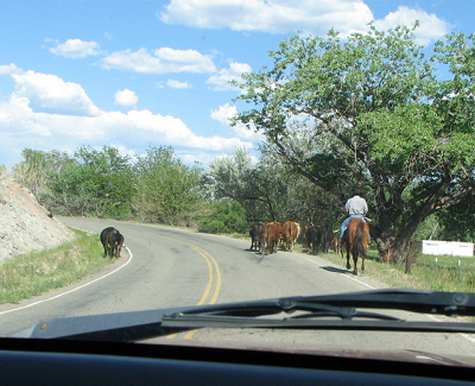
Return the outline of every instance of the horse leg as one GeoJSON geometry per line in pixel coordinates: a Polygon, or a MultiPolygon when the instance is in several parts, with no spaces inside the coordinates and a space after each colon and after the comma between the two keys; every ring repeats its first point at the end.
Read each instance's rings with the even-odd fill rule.
{"type": "Polygon", "coordinates": [[[358,275],[357,267],[358,255],[353,255],[353,259],[354,267],[353,273],[354,275],[358,275]]]}
{"type": "Polygon", "coordinates": [[[364,272],[365,270],[365,257],[367,256],[363,255],[362,258],[361,271],[364,272]]]}
{"type": "Polygon", "coordinates": [[[348,247],[347,249],[347,253],[346,258],[347,262],[346,267],[348,269],[352,268],[351,267],[349,260],[350,260],[350,252],[348,247]]]}

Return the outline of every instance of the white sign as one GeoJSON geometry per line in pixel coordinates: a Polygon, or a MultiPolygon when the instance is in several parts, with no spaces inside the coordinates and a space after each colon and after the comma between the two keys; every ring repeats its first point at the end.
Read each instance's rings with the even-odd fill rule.
{"type": "Polygon", "coordinates": [[[444,255],[459,256],[472,257],[474,250],[474,243],[464,242],[438,241],[439,240],[422,240],[422,253],[428,255],[444,255]]]}

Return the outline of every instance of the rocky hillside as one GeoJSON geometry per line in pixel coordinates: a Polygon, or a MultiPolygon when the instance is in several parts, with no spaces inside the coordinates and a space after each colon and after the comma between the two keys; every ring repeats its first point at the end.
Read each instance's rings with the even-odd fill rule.
{"type": "Polygon", "coordinates": [[[27,190],[14,181],[11,177],[3,173],[0,177],[0,261],[6,258],[20,254],[55,246],[69,240],[73,237],[73,233],[64,225],[54,218],[49,217],[47,210],[40,205],[32,194],[27,190]]]}

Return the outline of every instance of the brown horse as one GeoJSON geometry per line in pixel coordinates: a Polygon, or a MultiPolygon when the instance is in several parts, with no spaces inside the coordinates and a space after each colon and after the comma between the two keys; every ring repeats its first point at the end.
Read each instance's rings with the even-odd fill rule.
{"type": "Polygon", "coordinates": [[[369,225],[362,218],[352,218],[345,233],[344,244],[346,251],[347,264],[346,265],[347,269],[351,268],[349,260],[351,251],[354,265],[353,274],[358,275],[357,265],[358,257],[362,257],[361,271],[365,271],[365,259],[367,255],[369,240],[369,225]]]}

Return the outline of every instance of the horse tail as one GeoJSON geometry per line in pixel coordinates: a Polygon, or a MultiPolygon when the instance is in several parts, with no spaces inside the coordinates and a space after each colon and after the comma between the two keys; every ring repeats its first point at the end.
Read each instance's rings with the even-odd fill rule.
{"type": "Polygon", "coordinates": [[[352,245],[352,256],[357,257],[366,256],[369,240],[369,229],[368,224],[363,221],[359,221],[356,230],[354,238],[352,245]]]}

